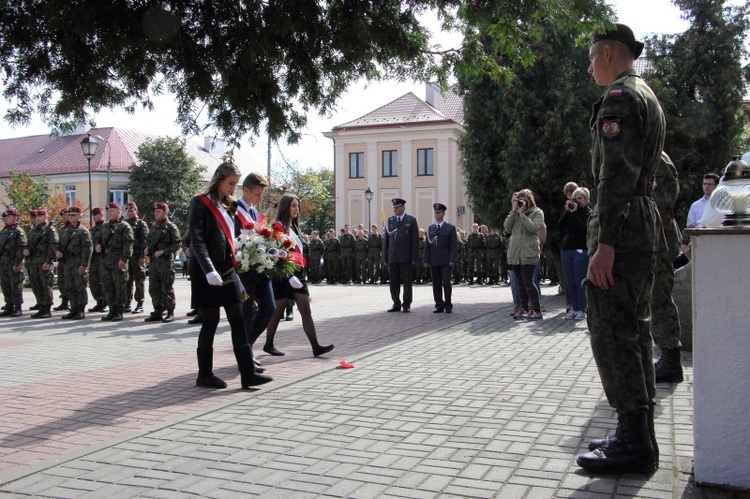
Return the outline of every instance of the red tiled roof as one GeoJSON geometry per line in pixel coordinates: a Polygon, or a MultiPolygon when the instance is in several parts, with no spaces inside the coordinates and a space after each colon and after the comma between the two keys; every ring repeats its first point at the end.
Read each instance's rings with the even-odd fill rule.
{"type": "Polygon", "coordinates": [[[410,92],[401,97],[361,117],[333,128],[335,130],[365,127],[374,127],[439,123],[454,121],[452,117],[433,107],[417,97],[414,93],[410,92]]]}

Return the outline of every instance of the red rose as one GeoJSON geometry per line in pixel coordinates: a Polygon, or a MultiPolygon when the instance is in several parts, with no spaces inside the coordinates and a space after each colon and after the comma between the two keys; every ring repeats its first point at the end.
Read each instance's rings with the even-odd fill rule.
{"type": "Polygon", "coordinates": [[[289,249],[293,244],[292,240],[288,239],[286,239],[283,241],[283,245],[284,249],[289,249]]]}
{"type": "Polygon", "coordinates": [[[257,231],[261,236],[267,239],[271,237],[273,233],[272,232],[268,227],[263,227],[257,231]]]}
{"type": "Polygon", "coordinates": [[[242,229],[247,230],[253,230],[255,227],[255,223],[252,221],[247,221],[247,222],[243,224],[242,229]]]}
{"type": "Polygon", "coordinates": [[[281,233],[285,232],[284,226],[278,221],[276,221],[272,226],[274,231],[277,232],[281,233]]]}

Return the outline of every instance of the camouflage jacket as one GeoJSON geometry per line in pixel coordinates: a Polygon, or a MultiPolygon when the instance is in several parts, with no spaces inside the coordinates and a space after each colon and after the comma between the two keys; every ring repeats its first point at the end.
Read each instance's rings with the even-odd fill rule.
{"type": "Polygon", "coordinates": [[[379,257],[381,252],[382,246],[382,234],[370,234],[368,241],[368,256],[373,257],[379,257]]]}
{"type": "Polygon", "coordinates": [[[468,235],[467,242],[467,246],[469,250],[482,250],[485,246],[485,242],[483,234],[476,232],[478,233],[472,233],[468,235]]]}
{"type": "Polygon", "coordinates": [[[323,240],[318,237],[314,238],[311,238],[309,244],[309,250],[311,257],[319,259],[322,255],[324,251],[325,247],[323,240]]]}
{"type": "Polygon", "coordinates": [[[129,219],[124,220],[132,227],[133,235],[133,245],[132,256],[140,259],[144,257],[144,250],[148,247],[149,233],[149,228],[146,222],[140,218],[136,218],[135,220],[129,219]]]}
{"type": "Polygon", "coordinates": [[[58,249],[63,255],[63,261],[66,266],[85,267],[89,266],[93,248],[93,244],[89,230],[79,222],[75,225],[70,225],[63,230],[64,236],[59,238],[58,249]]]}
{"type": "Polygon", "coordinates": [[[100,246],[104,261],[111,264],[120,261],[128,262],[133,255],[133,249],[134,237],[133,230],[129,224],[120,219],[113,222],[106,221],[93,244],[100,246]]]}
{"type": "Polygon", "coordinates": [[[366,256],[368,251],[369,241],[366,236],[362,238],[357,238],[355,241],[355,245],[354,249],[356,254],[360,256],[366,256]]]}
{"type": "Polygon", "coordinates": [[[164,253],[159,259],[165,258],[172,260],[179,249],[181,245],[181,239],[179,230],[173,222],[167,220],[161,224],[155,223],[149,233],[148,248],[148,255],[151,260],[155,259],[153,255],[157,251],[163,251],[164,253]]]}
{"type": "Polygon", "coordinates": [[[27,247],[27,238],[23,229],[17,224],[11,226],[7,226],[0,231],[0,263],[19,267],[23,264],[24,258],[23,252],[27,247]]]}
{"type": "Polygon", "coordinates": [[[674,208],[680,191],[678,179],[678,173],[667,153],[663,152],[656,171],[653,190],[653,194],[662,223],[665,238],[668,251],[672,259],[676,258],[680,251],[680,246],[681,236],[679,227],[674,217],[674,208]]]}
{"type": "MultiPolygon", "coordinates": [[[[92,241],[96,241],[102,229],[104,222],[99,222],[89,229],[90,233],[91,233],[92,241]]],[[[94,252],[92,254],[92,260],[101,258],[101,254],[94,252]]]]}
{"type": "Polygon", "coordinates": [[[35,226],[31,231],[28,238],[28,248],[30,255],[28,258],[29,263],[40,264],[46,263],[51,264],[55,259],[55,253],[59,238],[57,231],[51,221],[42,226],[35,226]]]}

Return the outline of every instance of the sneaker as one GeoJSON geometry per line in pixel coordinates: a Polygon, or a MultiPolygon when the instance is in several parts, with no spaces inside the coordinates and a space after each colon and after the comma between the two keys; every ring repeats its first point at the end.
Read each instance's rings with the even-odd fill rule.
{"type": "Polygon", "coordinates": [[[563,318],[563,319],[568,320],[575,320],[576,318],[577,312],[573,310],[571,310],[567,312],[567,313],[563,318]]]}
{"type": "Polygon", "coordinates": [[[517,312],[513,317],[514,320],[522,320],[528,318],[528,314],[529,313],[524,310],[519,308],[517,312]]]}
{"type": "Polygon", "coordinates": [[[577,311],[575,316],[575,320],[583,320],[587,317],[586,316],[585,312],[581,311],[577,311]]]}
{"type": "Polygon", "coordinates": [[[534,320],[534,321],[543,319],[541,312],[530,311],[526,316],[527,321],[528,320],[534,320]]]}

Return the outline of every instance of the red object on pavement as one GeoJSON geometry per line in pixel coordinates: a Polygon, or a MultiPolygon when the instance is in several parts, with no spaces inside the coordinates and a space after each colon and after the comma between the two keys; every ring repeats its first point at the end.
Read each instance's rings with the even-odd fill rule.
{"type": "Polygon", "coordinates": [[[343,360],[342,360],[337,368],[340,369],[350,369],[354,367],[354,365],[343,360]]]}

